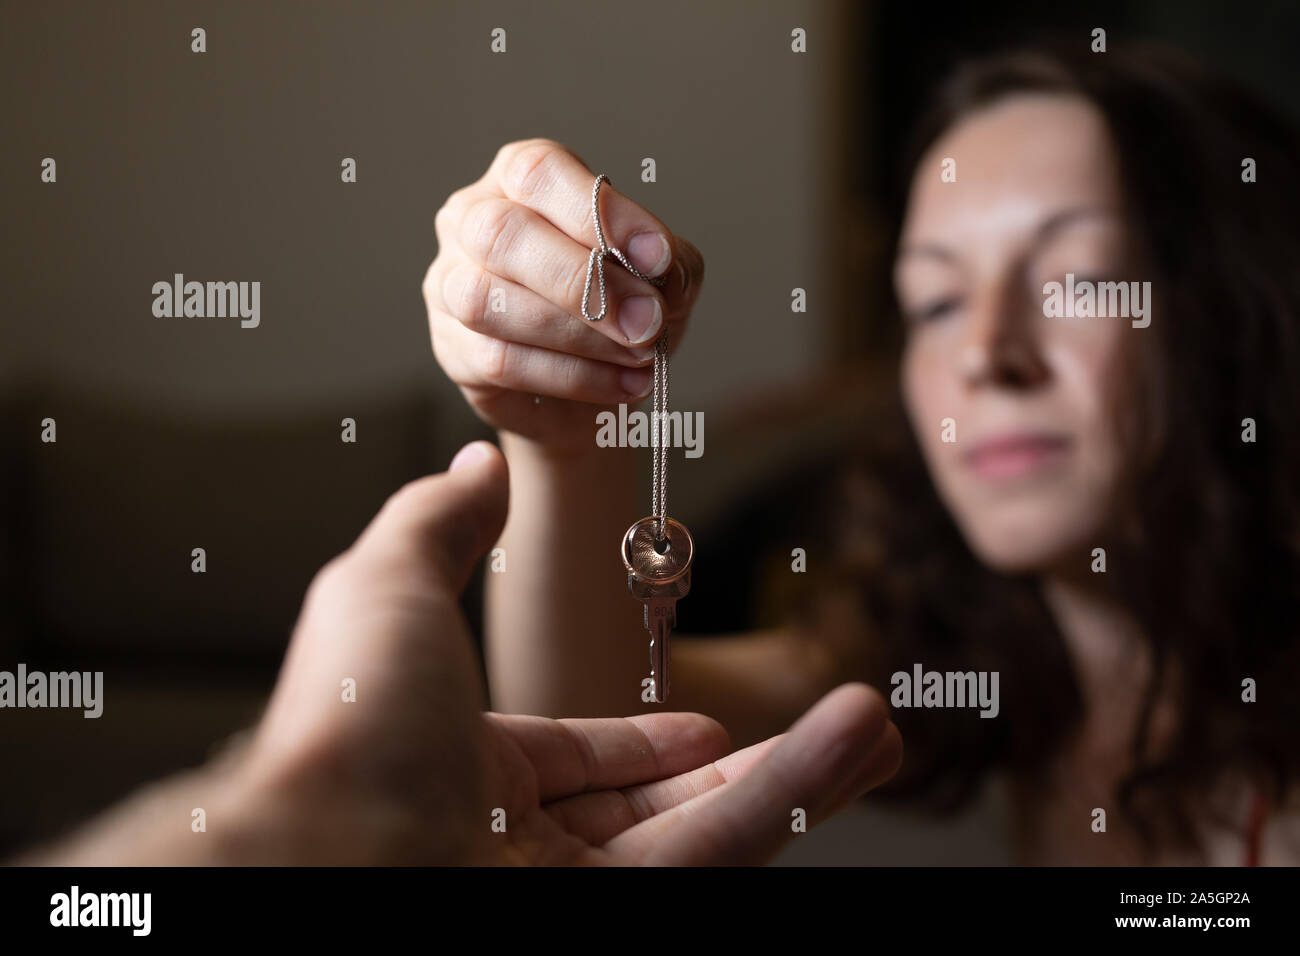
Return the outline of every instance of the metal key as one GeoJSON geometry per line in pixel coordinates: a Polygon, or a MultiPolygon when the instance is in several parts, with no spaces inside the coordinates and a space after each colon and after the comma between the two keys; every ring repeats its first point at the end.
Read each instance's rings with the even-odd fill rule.
{"type": "Polygon", "coordinates": [[[650,634],[650,659],[655,701],[661,703],[667,700],[670,687],[670,634],[676,623],[675,610],[677,601],[689,593],[694,545],[689,529],[673,519],[651,516],[637,521],[626,531],[620,554],[628,574],[628,585],[633,595],[644,604],[644,623],[650,634]],[[657,539],[662,520],[664,539],[657,539]]]}
{"type": "MultiPolygon", "coordinates": [[[[625,533],[620,554],[628,574],[628,585],[634,596],[644,604],[643,620],[650,635],[651,676],[655,701],[663,703],[669,692],[669,636],[675,624],[675,603],[690,591],[694,542],[685,526],[667,516],[667,431],[656,425],[653,429],[651,516],[636,522],[625,533]]],[[[638,271],[621,251],[607,242],[600,220],[598,198],[601,185],[610,181],[604,173],[596,177],[592,191],[591,212],[597,243],[589,255],[581,312],[589,322],[601,321],[608,309],[604,259],[610,255],[635,277],[656,286],[664,286],[667,276],[652,277],[638,271]],[[588,308],[593,286],[593,274],[599,283],[601,307],[599,313],[591,314],[588,308]]],[[[670,346],[667,326],[656,339],[653,372],[653,423],[668,423],[668,365],[670,346]]]]}

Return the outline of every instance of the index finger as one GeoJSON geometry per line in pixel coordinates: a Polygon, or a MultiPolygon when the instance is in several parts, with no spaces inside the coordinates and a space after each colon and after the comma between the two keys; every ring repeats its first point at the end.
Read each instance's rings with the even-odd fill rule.
{"type": "MultiPolygon", "coordinates": [[[[591,213],[591,197],[595,176],[579,158],[561,144],[544,138],[507,144],[499,151],[489,170],[505,197],[537,212],[570,237],[588,247],[596,247],[597,237],[591,213]]],[[[602,227],[607,242],[623,251],[638,270],[654,279],[667,273],[674,260],[672,233],[663,222],[617,190],[611,180],[600,192],[599,203],[602,227]]],[[[665,296],[675,291],[673,281],[665,283],[665,296]]]]}
{"type": "Polygon", "coordinates": [[[685,712],[667,712],[620,718],[567,718],[558,720],[536,716],[490,713],[486,716],[514,739],[536,771],[540,801],[548,802],[586,792],[625,787],[678,775],[719,758],[728,751],[729,739],[724,727],[705,715],[685,712]]]}

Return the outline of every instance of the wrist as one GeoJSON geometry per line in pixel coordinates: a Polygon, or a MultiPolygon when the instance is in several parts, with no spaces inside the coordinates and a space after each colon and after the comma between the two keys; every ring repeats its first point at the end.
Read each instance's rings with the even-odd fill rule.
{"type": "Polygon", "coordinates": [[[518,433],[502,429],[497,432],[502,453],[511,461],[529,462],[543,467],[566,469],[581,465],[594,459],[599,450],[593,439],[580,439],[567,444],[539,440],[518,433]]]}

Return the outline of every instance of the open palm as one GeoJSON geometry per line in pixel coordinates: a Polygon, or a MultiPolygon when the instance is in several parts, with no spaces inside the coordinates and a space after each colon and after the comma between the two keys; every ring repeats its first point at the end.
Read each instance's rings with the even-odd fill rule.
{"type": "Polygon", "coordinates": [[[267,713],[254,736],[248,759],[282,816],[298,822],[294,842],[319,862],[558,864],[703,864],[763,862],[804,827],[812,826],[897,771],[903,748],[880,694],[863,684],[844,685],[827,695],[786,733],[732,754],[723,726],[701,714],[665,713],[619,718],[561,720],[486,712],[480,664],[456,596],[504,523],[508,482],[504,457],[488,444],[485,458],[462,468],[413,483],[393,496],[350,550],[325,568],[313,582],[267,713]]]}
{"type": "Polygon", "coordinates": [[[796,834],[795,821],[802,819],[810,827],[893,775],[901,761],[901,740],[878,693],[861,684],[842,686],[828,695],[787,733],[732,754],[724,727],[706,716],[690,713],[667,713],[620,718],[555,720],[519,715],[487,715],[494,759],[487,776],[487,793],[504,813],[505,832],[498,831],[497,850],[502,862],[530,864],[757,864],[769,859],[796,834]]]}

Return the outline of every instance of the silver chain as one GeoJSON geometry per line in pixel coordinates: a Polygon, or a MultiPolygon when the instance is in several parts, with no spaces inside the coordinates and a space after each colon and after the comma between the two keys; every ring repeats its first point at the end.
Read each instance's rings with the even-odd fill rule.
{"type": "Polygon", "coordinates": [[[656,536],[657,540],[662,542],[666,535],[667,506],[666,501],[667,469],[667,444],[664,440],[668,422],[668,334],[666,328],[656,341],[653,376],[654,384],[651,419],[653,427],[651,515],[659,518],[656,536]]]}
{"type": "MultiPolygon", "coordinates": [[[[656,537],[660,542],[665,539],[667,514],[666,496],[667,474],[667,445],[662,434],[668,423],[668,334],[666,327],[656,341],[653,371],[652,452],[652,476],[651,515],[658,518],[656,537]]],[[[582,304],[582,316],[589,321],[599,321],[604,317],[607,307],[606,285],[604,271],[604,258],[611,255],[634,276],[657,287],[664,285],[665,277],[653,278],[636,269],[621,250],[607,243],[599,216],[598,198],[601,185],[610,181],[608,175],[601,173],[594,181],[592,193],[592,217],[598,242],[589,255],[582,304]],[[600,293],[600,313],[593,315],[588,312],[593,270],[597,276],[600,293]]]]}
{"type": "Polygon", "coordinates": [[[582,316],[589,321],[600,321],[604,316],[607,308],[606,285],[604,271],[604,259],[611,254],[625,269],[638,278],[657,286],[663,286],[664,278],[652,278],[636,269],[621,250],[607,243],[602,227],[598,207],[598,198],[600,187],[604,182],[611,182],[606,174],[599,174],[594,183],[592,193],[592,216],[598,242],[589,255],[582,304],[582,316]],[[592,315],[587,311],[593,270],[597,273],[600,294],[601,308],[598,314],[592,315]]]}

